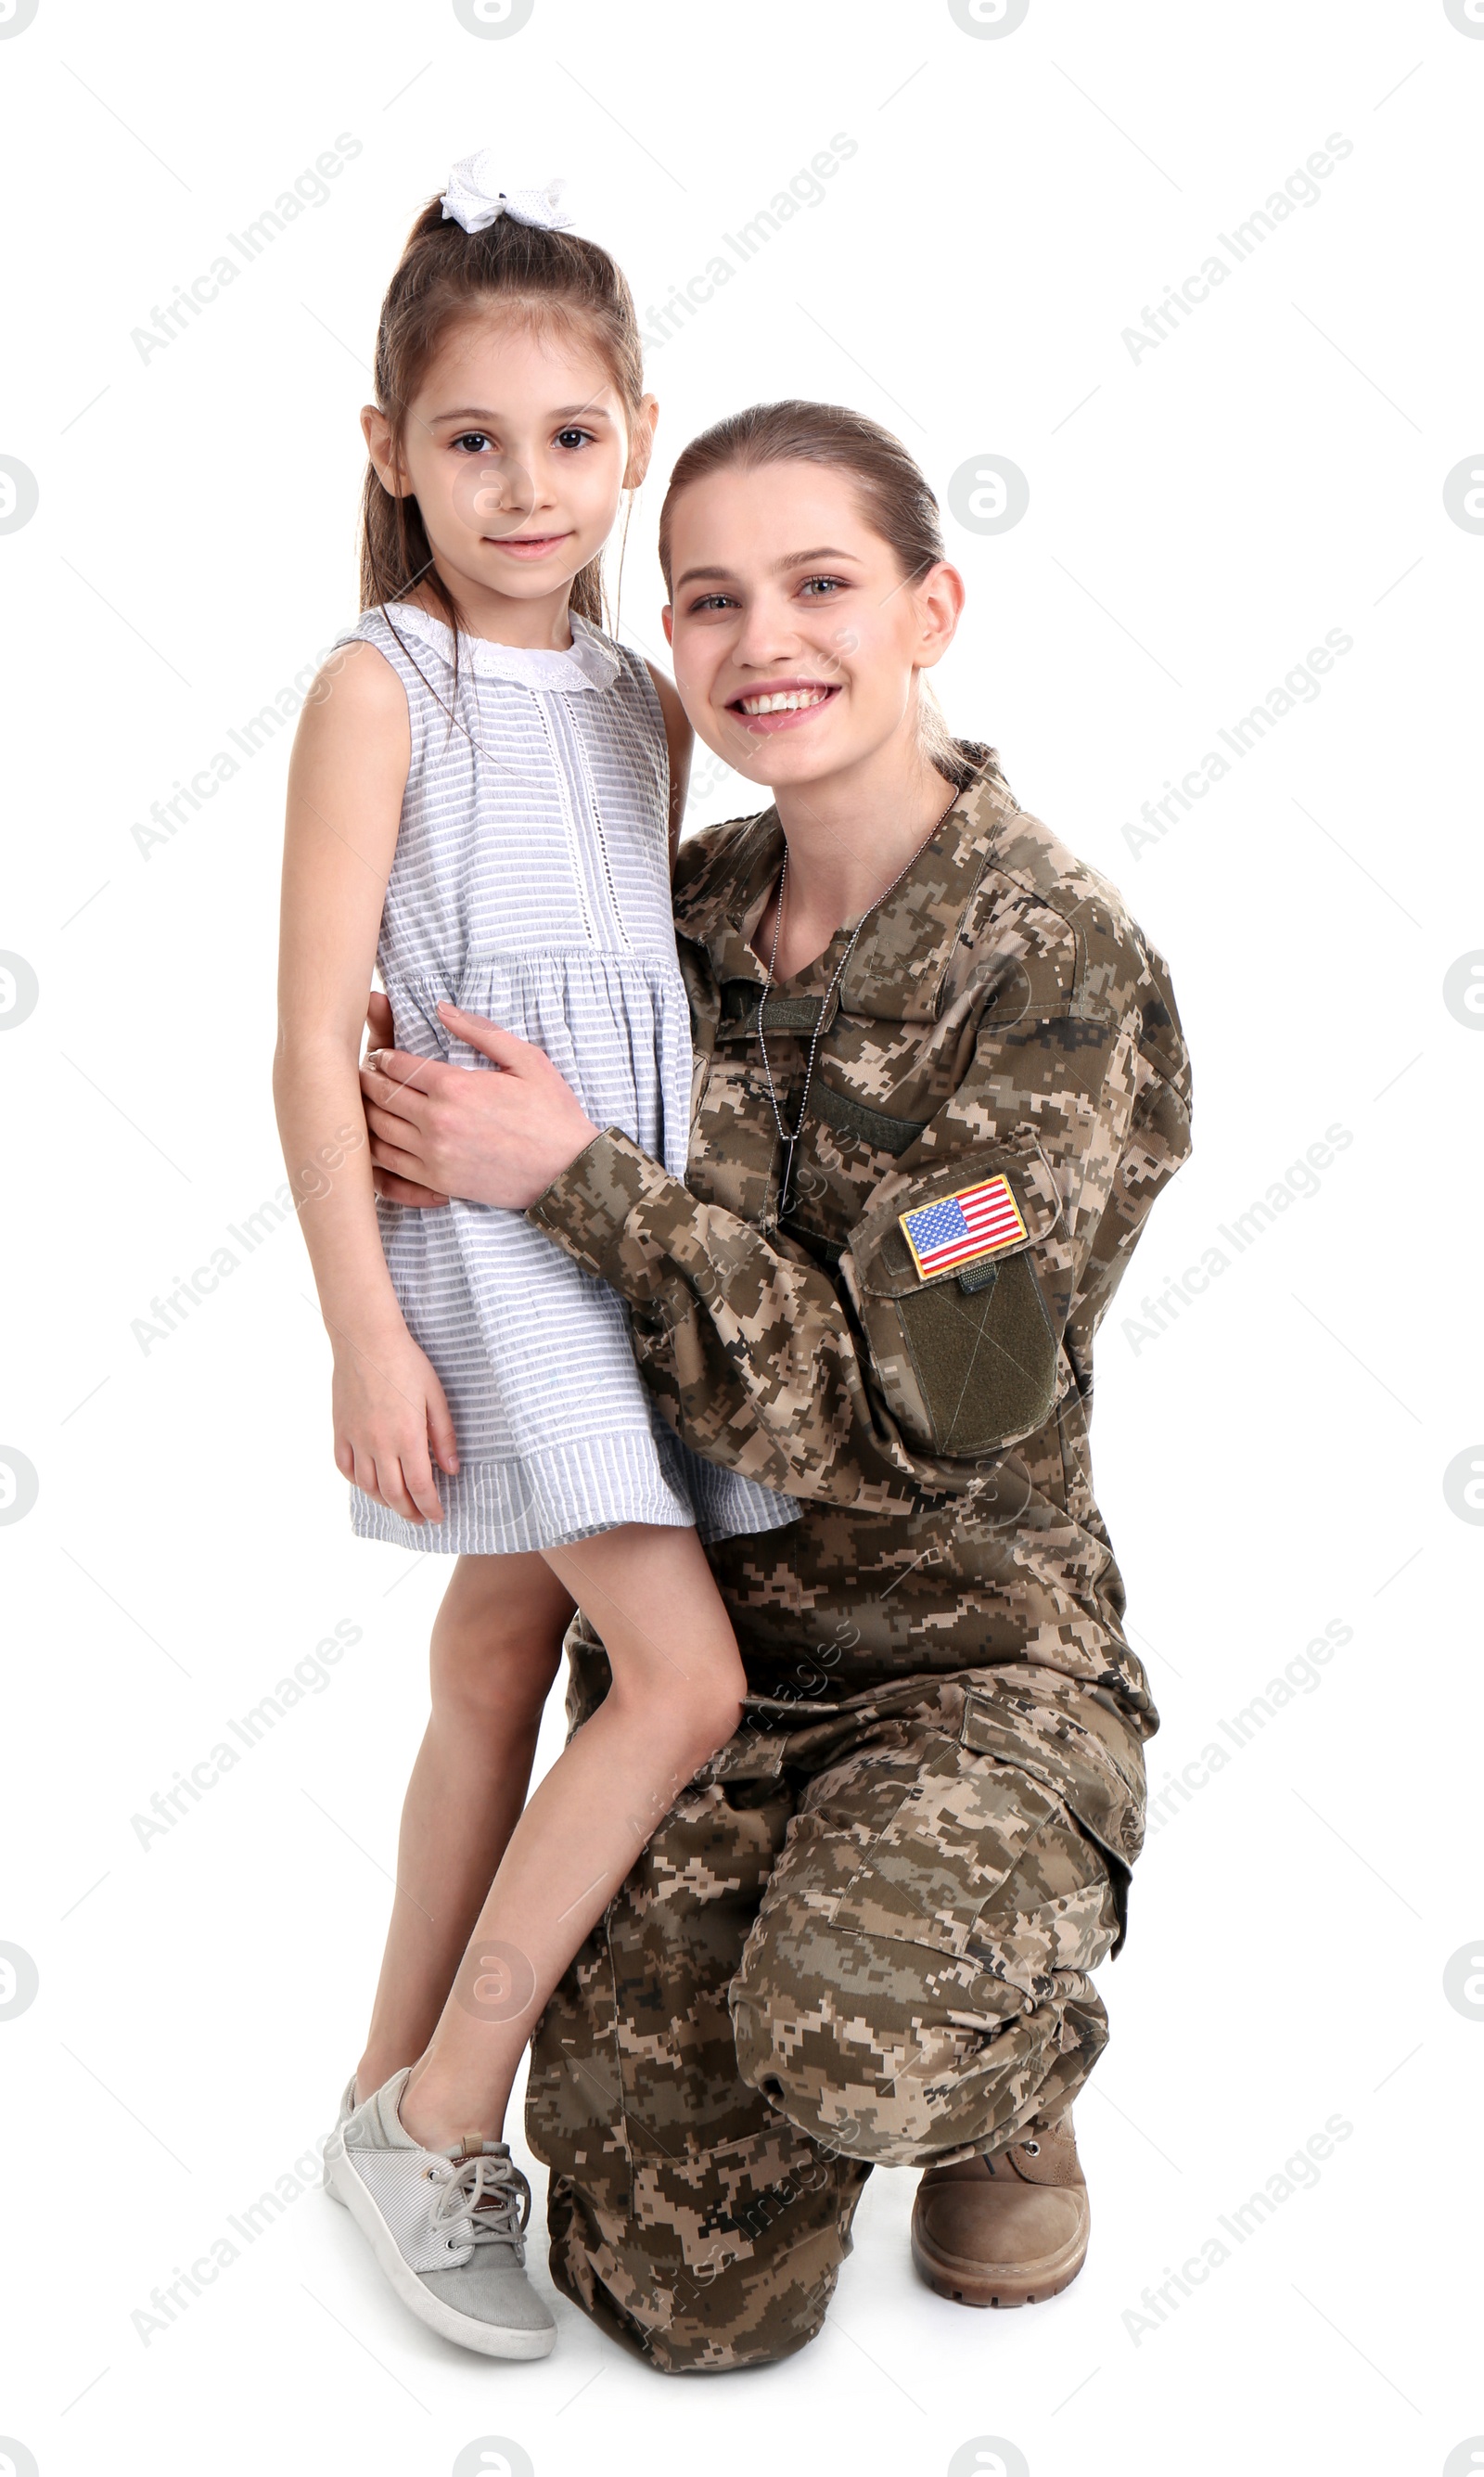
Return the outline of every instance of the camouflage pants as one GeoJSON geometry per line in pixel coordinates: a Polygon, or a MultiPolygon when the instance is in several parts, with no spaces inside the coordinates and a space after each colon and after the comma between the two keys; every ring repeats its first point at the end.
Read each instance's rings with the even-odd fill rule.
{"type": "MultiPolygon", "coordinates": [[[[754,1702],[737,1739],[681,1795],[558,1989],[533,2041],[527,2123],[532,2149],[550,2167],[551,2264],[557,2285],[603,2328],[664,2371],[724,2370],[790,2355],[820,2330],[872,2164],[923,2165],[1002,2146],[1074,2097],[1106,2041],[1106,2016],[1089,1974],[1120,1939],[1128,1829],[1108,1816],[1142,1803],[1142,1762],[1130,1735],[1096,1712],[1089,1731],[1077,1714],[1094,1699],[1068,1680],[1020,1669],[893,1682],[805,1719],[796,1707],[754,1702]]],[[[580,1642],[573,1648],[576,1716],[602,1692],[580,1642]]]]}

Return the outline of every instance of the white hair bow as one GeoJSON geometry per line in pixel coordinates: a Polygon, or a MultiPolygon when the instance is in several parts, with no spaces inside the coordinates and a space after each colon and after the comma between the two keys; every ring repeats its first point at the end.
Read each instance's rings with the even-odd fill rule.
{"type": "Polygon", "coordinates": [[[495,175],[495,150],[487,147],[455,164],[441,199],[444,219],[455,219],[470,235],[485,230],[505,213],[517,222],[548,230],[569,231],[575,229],[572,219],[562,212],[559,201],[566,183],[556,179],[544,187],[507,190],[498,187],[495,175]]]}

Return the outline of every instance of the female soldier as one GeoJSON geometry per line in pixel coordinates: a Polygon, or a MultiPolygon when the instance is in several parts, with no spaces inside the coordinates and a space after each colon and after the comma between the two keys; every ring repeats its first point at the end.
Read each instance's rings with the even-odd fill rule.
{"type": "MultiPolygon", "coordinates": [[[[660,524],[678,688],[700,737],[774,795],[770,810],[682,846],[674,901],[699,1058],[685,1186],[618,1133],[595,1128],[545,1055],[472,1016],[451,1024],[500,1074],[372,1055],[364,1080],[379,1184],[391,1199],[429,1210],[450,1194],[517,1210],[631,1303],[638,1363],[685,1441],[716,1462],[805,1500],[799,1524],[712,1551],[751,1689],[743,1727],[670,1812],[548,2009],[535,2042],[527,2116],[532,2143],[550,2165],[553,2274],[586,2313],[665,2370],[721,2369],[788,2355],[819,2330],[872,2164],[925,2166],[912,2224],[917,2266],[938,2291],[976,2305],[1033,2302],[1076,2277],[1089,2227],[1069,2107],[1107,2038],[1091,1970],[1123,1940],[1127,1872],[1141,1841],[1150,1689],[1123,1631],[1124,1589],[1091,1489],[1087,1438],[1094,1338],[1151,1205],[1189,1150],[1189,1067],[1165,967],[1108,886],[1015,803],[991,748],[948,738],[924,676],[951,642],[963,599],[926,482],[890,434],[842,409],[785,402],[722,422],[680,456],[660,524]]],[[[574,1723],[602,1700],[607,1670],[599,1637],[581,1619],[569,1639],[574,1723]]]]}

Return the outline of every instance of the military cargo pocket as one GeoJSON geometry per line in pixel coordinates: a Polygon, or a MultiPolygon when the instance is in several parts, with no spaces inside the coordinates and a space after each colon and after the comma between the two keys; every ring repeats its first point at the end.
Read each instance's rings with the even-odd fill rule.
{"type": "Polygon", "coordinates": [[[758,2127],[745,2138],[711,2145],[690,2143],[684,2152],[652,2145],[635,2150],[631,2205],[634,2224],[640,2229],[667,2231],[691,2266],[737,2251],[728,2235],[754,2236],[777,2214],[765,2198],[782,2187],[797,2190],[828,2189],[829,2180],[808,2139],[736,2075],[736,2098],[758,2127]]]}
{"type": "Polygon", "coordinates": [[[1048,1711],[1039,1693],[1027,1699],[1032,1709],[1040,1702],[1042,1725],[1029,1744],[1025,1723],[1027,1698],[1006,1681],[994,1695],[970,1691],[966,1696],[959,1742],[1023,1771],[1057,1796],[1076,1826],[1099,1853],[1108,1874],[1117,1919],[1117,1934],[1111,1948],[1114,1958],[1125,1941],[1131,1864],[1143,1837],[1144,1771],[1142,1745],[1130,1736],[1128,1761],[1119,1762],[1106,1736],[1080,1725],[1067,1711],[1048,1711]]]}
{"type": "MultiPolygon", "coordinates": [[[[912,1750],[912,1773],[856,1862],[833,1907],[831,1925],[865,1937],[924,1946],[953,1957],[965,1957],[975,1944],[982,1915],[1015,1867],[1026,1843],[1060,1814],[1060,1801],[1044,1784],[991,1759],[981,1759],[945,1739],[912,1750]]],[[[887,1775],[872,1784],[878,1798],[894,1787],[887,1775]]]]}
{"type": "Polygon", "coordinates": [[[884,1402],[908,1444],[948,1457],[972,1460],[1031,1436],[1047,1421],[1056,1397],[1060,1352],[1029,1254],[1060,1217],[1051,1173],[1036,1145],[978,1147],[918,1176],[851,1232],[847,1272],[884,1402]],[[903,1223],[937,1204],[950,1209],[968,1191],[970,1216],[958,1244],[912,1248],[903,1223]],[[988,1191],[987,1202],[1001,1210],[980,1222],[973,1190],[988,1191]]]}

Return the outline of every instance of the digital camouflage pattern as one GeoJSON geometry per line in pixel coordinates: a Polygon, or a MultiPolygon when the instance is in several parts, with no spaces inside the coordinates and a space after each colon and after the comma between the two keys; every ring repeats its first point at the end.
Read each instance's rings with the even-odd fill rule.
{"type": "MultiPolygon", "coordinates": [[[[819,2329],[871,2164],[926,2164],[1002,2146],[1069,2103],[1106,2039],[1091,1971],[1121,1940],[1128,1872],[1143,1836],[1143,1741],[1157,1725],[1142,1665],[1123,1636],[1124,1590],[1092,1490],[1087,1440],[1094,1339],[1154,1198],[1189,1152],[1190,1072],[1166,969],[1109,886],[1017,807],[990,750],[965,750],[974,777],[930,843],[862,930],[821,1034],[790,1196],[761,1065],[759,1006],[785,1122],[795,1124],[810,1038],[846,937],[774,992],[748,943],[783,857],[776,813],[705,833],[681,848],[675,909],[698,1050],[687,1186],[612,1131],[592,1143],[529,1216],[631,1304],[639,1360],[666,1414],[699,1451],[804,1500],[799,1523],[712,1549],[752,1689],[740,1734],[680,1798],[550,2006],[534,2047],[527,2122],[550,2167],[554,2274],[595,2319],[665,2370],[720,2369],[789,2354],[819,2329]],[[921,1280],[899,1224],[903,1213],[998,1175],[1008,1179],[1026,1236],[992,1258],[921,1280]]],[[[602,1645],[580,1619],[570,1642],[575,1725],[606,1689],[602,1645]]]]}

